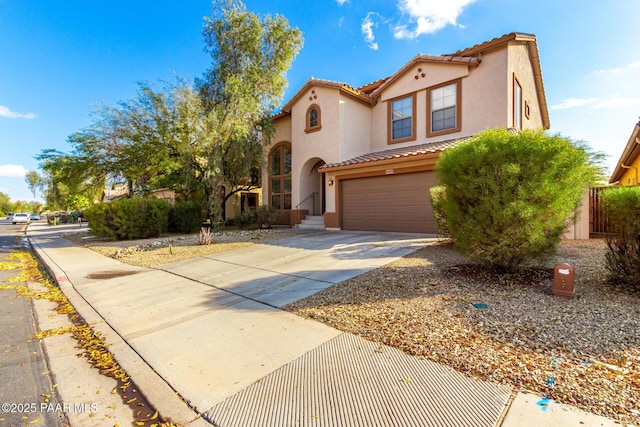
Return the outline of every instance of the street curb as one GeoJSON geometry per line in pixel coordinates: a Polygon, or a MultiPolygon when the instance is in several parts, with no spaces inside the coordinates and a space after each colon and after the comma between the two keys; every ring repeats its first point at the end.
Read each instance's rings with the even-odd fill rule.
{"type": "Polygon", "coordinates": [[[187,426],[200,427],[211,427],[211,424],[206,421],[183,400],[174,389],[147,364],[106,321],[76,290],[64,271],[58,267],[40,246],[36,237],[27,237],[35,253],[77,312],[94,331],[101,334],[109,345],[109,349],[119,365],[124,369],[150,404],[157,410],[164,419],[187,426]]]}

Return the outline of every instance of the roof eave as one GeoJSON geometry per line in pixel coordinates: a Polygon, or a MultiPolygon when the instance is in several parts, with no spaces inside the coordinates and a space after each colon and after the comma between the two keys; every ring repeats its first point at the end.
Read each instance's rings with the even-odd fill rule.
{"type": "Polygon", "coordinates": [[[290,113],[293,106],[304,94],[307,89],[313,86],[332,88],[337,89],[346,94],[354,98],[370,105],[375,105],[376,103],[374,99],[363,93],[358,91],[358,89],[352,88],[345,83],[337,82],[332,82],[325,80],[316,79],[311,77],[296,93],[281,109],[282,112],[290,113]]]}
{"type": "Polygon", "coordinates": [[[620,181],[625,172],[625,168],[622,168],[621,164],[630,165],[640,154],[640,143],[637,138],[640,138],[640,121],[635,126],[630,138],[625,147],[618,161],[609,181],[610,184],[620,181]],[[633,159],[632,156],[635,150],[636,155],[633,159]]]}
{"type": "Polygon", "coordinates": [[[406,156],[375,160],[344,165],[331,166],[325,165],[318,169],[323,173],[328,172],[336,172],[354,169],[360,169],[366,167],[384,166],[402,163],[405,163],[409,160],[413,160],[418,161],[433,158],[438,158],[444,150],[439,150],[432,152],[415,154],[415,155],[406,156]]]}
{"type": "Polygon", "coordinates": [[[528,51],[533,70],[534,78],[536,85],[536,92],[540,109],[544,129],[550,129],[550,120],[544,87],[539,53],[535,37],[531,40],[527,40],[529,47],[528,51]]]}

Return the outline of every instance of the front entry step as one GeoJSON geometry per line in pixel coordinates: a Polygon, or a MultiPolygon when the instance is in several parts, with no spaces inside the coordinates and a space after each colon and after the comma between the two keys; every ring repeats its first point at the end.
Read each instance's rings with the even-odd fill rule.
{"type": "Polygon", "coordinates": [[[301,220],[301,223],[296,225],[296,228],[303,229],[312,229],[325,230],[324,215],[306,215],[304,219],[301,220]]]}

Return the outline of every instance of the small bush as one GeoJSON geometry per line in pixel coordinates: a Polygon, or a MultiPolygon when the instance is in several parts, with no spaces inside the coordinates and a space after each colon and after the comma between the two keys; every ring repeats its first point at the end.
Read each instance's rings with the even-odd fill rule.
{"type": "Polygon", "coordinates": [[[441,185],[431,187],[430,192],[430,202],[431,202],[436,229],[440,235],[445,236],[449,236],[449,233],[446,220],[444,206],[444,202],[446,194],[446,188],[441,185]]]}
{"type": "Polygon", "coordinates": [[[280,213],[268,206],[260,206],[255,210],[256,218],[256,223],[259,224],[260,228],[265,228],[270,229],[275,223],[278,220],[280,213]]]}
{"type": "Polygon", "coordinates": [[[210,245],[212,241],[212,236],[211,229],[208,227],[201,227],[198,237],[198,238],[199,245],[210,245]]]}
{"type": "Polygon", "coordinates": [[[570,217],[591,182],[596,178],[598,167],[588,149],[580,144],[557,135],[549,136],[542,131],[523,131],[513,133],[505,129],[483,131],[471,140],[444,151],[436,165],[436,169],[446,190],[442,201],[448,230],[458,251],[473,261],[498,271],[513,271],[530,262],[541,262],[554,254],[570,217]]]}
{"type": "Polygon", "coordinates": [[[77,219],[78,217],[76,213],[75,219],[72,213],[64,211],[55,212],[47,213],[46,217],[48,224],[54,225],[58,224],[62,224],[77,223],[77,219]]]}
{"type": "Polygon", "coordinates": [[[198,231],[202,225],[203,221],[202,214],[202,208],[198,203],[191,201],[187,201],[183,202],[179,202],[172,206],[169,212],[169,231],[183,233],[194,233],[198,231]]]}
{"type": "Polygon", "coordinates": [[[608,251],[606,255],[606,262],[610,281],[640,293],[640,187],[618,187],[609,189],[603,192],[602,196],[604,211],[613,232],[607,239],[608,251]]]}
{"type": "Polygon", "coordinates": [[[96,204],[84,211],[85,218],[89,221],[92,233],[98,236],[118,240],[125,240],[143,238],[156,237],[168,230],[168,221],[169,205],[166,201],[158,199],[142,199],[135,198],[119,200],[109,203],[96,204]]]}
{"type": "Polygon", "coordinates": [[[245,228],[256,223],[257,221],[257,214],[255,210],[248,210],[246,211],[241,213],[237,218],[237,222],[240,227],[245,228]]]}

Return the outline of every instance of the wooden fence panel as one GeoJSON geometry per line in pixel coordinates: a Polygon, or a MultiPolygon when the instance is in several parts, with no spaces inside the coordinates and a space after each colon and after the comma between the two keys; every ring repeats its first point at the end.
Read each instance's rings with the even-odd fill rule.
{"type": "Polygon", "coordinates": [[[608,223],[602,204],[602,198],[601,196],[603,191],[611,187],[590,187],[590,211],[589,215],[590,225],[590,234],[596,237],[605,235],[609,232],[608,223]]]}

